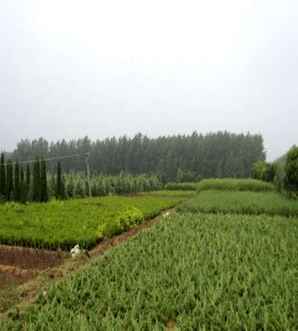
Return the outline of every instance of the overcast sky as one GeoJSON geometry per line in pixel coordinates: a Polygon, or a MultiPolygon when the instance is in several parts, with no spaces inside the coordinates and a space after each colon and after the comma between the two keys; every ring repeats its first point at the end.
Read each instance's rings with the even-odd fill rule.
{"type": "Polygon", "coordinates": [[[160,135],[190,133],[195,130],[204,133],[221,130],[257,133],[263,134],[269,161],[277,157],[298,141],[298,0],[197,0],[193,1],[155,0],[105,0],[42,0],[1,0],[0,8],[0,149],[12,150],[21,138],[37,138],[42,136],[50,140],[88,136],[93,139],[141,132],[153,137],[160,135]]]}

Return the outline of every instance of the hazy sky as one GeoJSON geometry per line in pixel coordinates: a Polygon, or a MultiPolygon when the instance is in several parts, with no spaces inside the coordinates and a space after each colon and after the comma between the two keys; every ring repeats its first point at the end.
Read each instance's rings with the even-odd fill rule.
{"type": "Polygon", "coordinates": [[[298,0],[197,0],[193,1],[155,0],[146,1],[138,0],[84,0],[0,0],[0,149],[12,149],[21,138],[37,138],[42,136],[50,140],[88,136],[93,139],[126,134],[130,136],[138,132],[154,136],[181,133],[190,133],[195,130],[203,133],[220,130],[242,132],[263,133],[269,160],[277,157],[298,141],[298,0]]]}

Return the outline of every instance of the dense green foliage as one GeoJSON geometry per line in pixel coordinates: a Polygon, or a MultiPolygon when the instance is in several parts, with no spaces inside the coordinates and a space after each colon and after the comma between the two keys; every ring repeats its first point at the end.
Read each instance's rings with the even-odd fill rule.
{"type": "Polygon", "coordinates": [[[160,195],[145,195],[130,197],[121,197],[117,196],[100,198],[96,198],[76,199],[64,201],[52,201],[46,204],[31,203],[26,205],[15,203],[8,203],[0,205],[0,243],[52,249],[59,248],[68,249],[76,244],[86,248],[93,246],[99,240],[103,237],[118,233],[137,223],[141,222],[143,218],[150,218],[159,214],[161,210],[169,208],[174,206],[186,198],[181,195],[177,196],[166,196],[162,191],[160,195]]]}
{"type": "Polygon", "coordinates": [[[200,193],[191,199],[185,202],[180,206],[178,206],[178,210],[182,212],[195,212],[218,213],[226,213],[249,214],[255,215],[262,214],[292,216],[298,216],[298,201],[290,200],[276,192],[253,192],[243,191],[239,192],[235,191],[211,191],[205,191],[200,193]]]}
{"type": "Polygon", "coordinates": [[[252,173],[252,177],[258,180],[266,181],[268,182],[272,182],[274,179],[276,170],[274,164],[263,161],[257,161],[253,166],[252,173]]]}
{"type": "MultiPolygon", "coordinates": [[[[159,176],[163,182],[176,181],[195,181],[201,178],[212,177],[246,177],[250,175],[252,166],[256,161],[265,159],[263,140],[260,135],[242,134],[233,134],[226,132],[211,133],[206,135],[202,135],[195,132],[191,135],[182,135],[154,138],[149,138],[140,134],[132,138],[124,137],[93,141],[87,138],[67,142],[64,140],[50,144],[42,138],[33,141],[23,140],[18,144],[16,149],[11,156],[16,160],[28,160],[33,159],[37,156],[42,156],[46,158],[85,153],[90,152],[90,164],[92,172],[101,173],[105,175],[117,175],[122,171],[134,175],[151,173],[159,176]]],[[[84,167],[84,159],[72,158],[63,161],[63,168],[66,172],[75,171],[82,171],[84,167]]],[[[55,163],[49,166],[55,173],[55,163]]]]}
{"type": "Polygon", "coordinates": [[[298,147],[294,146],[288,151],[285,167],[285,187],[288,191],[298,195],[298,147]]]}
{"type": "Polygon", "coordinates": [[[264,216],[230,216],[201,214],[195,215],[186,214],[181,216],[172,217],[154,226],[150,231],[146,231],[122,245],[114,248],[100,257],[86,270],[50,288],[45,296],[41,294],[37,302],[21,317],[0,324],[1,330],[85,330],[164,330],[169,321],[175,322],[178,330],[214,330],[228,331],[251,330],[268,330],[291,331],[297,330],[298,284],[297,280],[298,220],[264,216]]]}
{"type": "Polygon", "coordinates": [[[271,184],[263,181],[252,179],[242,179],[226,178],[224,179],[210,179],[202,180],[197,186],[197,191],[212,190],[216,190],[239,191],[257,191],[255,192],[264,191],[273,191],[275,187],[271,184]]]}

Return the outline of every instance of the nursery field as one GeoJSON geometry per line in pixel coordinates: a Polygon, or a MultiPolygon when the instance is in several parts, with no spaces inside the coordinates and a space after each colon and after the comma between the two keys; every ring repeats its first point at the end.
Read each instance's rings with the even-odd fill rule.
{"type": "Polygon", "coordinates": [[[215,179],[206,179],[197,184],[197,191],[212,190],[237,191],[251,191],[260,192],[273,191],[275,190],[274,186],[270,183],[258,180],[248,178],[246,179],[225,178],[223,179],[215,179]]]}
{"type": "Polygon", "coordinates": [[[238,191],[223,191],[221,190],[217,191],[209,190],[207,191],[203,191],[191,199],[178,206],[178,210],[181,211],[215,213],[226,213],[249,214],[255,215],[262,214],[290,216],[298,216],[298,201],[289,199],[276,192],[260,192],[238,191]]]}
{"type": "Polygon", "coordinates": [[[84,248],[89,248],[95,245],[100,239],[114,235],[124,231],[146,219],[156,216],[163,210],[176,206],[180,202],[190,195],[182,192],[167,194],[166,191],[157,192],[132,196],[113,196],[98,198],[75,199],[64,201],[52,201],[46,204],[32,203],[26,205],[15,203],[8,203],[0,205],[0,244],[5,244],[25,246],[37,248],[57,249],[56,248],[68,249],[77,244],[84,248]]]}
{"type": "Polygon", "coordinates": [[[186,213],[171,216],[120,246],[116,247],[95,259],[88,269],[76,274],[49,288],[46,294],[41,294],[36,302],[23,314],[12,315],[10,320],[0,322],[0,330],[179,330],[225,330],[229,331],[250,330],[297,330],[298,320],[298,284],[297,280],[298,250],[298,219],[266,216],[199,214],[186,213]]]}

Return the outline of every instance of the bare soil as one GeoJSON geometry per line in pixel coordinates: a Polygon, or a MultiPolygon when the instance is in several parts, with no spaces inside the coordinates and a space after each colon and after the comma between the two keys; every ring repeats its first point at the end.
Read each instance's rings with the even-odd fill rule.
{"type": "Polygon", "coordinates": [[[56,266],[62,263],[67,254],[61,251],[59,252],[40,249],[36,249],[4,245],[0,245],[0,265],[16,266],[17,268],[26,269],[42,270],[56,266]]]}

